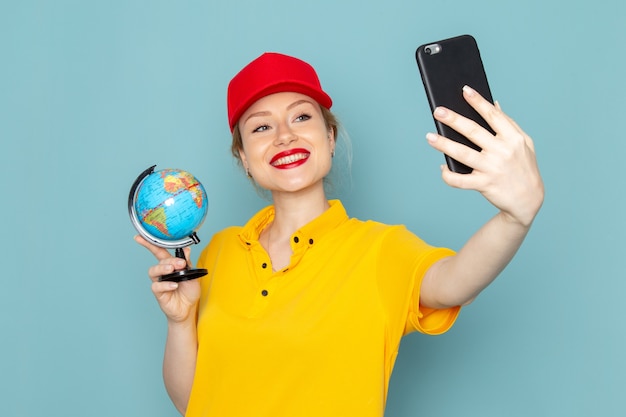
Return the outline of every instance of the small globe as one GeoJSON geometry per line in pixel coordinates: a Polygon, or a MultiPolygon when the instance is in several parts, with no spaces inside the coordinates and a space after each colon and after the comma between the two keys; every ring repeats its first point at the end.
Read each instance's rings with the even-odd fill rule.
{"type": "Polygon", "coordinates": [[[153,167],[144,172],[137,180],[135,193],[131,192],[131,201],[132,207],[131,214],[142,227],[137,230],[142,234],[147,233],[153,240],[169,242],[175,246],[177,242],[189,240],[201,226],[207,214],[208,208],[208,202],[207,195],[202,185],[193,175],[186,171],[178,169],[165,169],[158,171],[152,171],[153,167]]]}

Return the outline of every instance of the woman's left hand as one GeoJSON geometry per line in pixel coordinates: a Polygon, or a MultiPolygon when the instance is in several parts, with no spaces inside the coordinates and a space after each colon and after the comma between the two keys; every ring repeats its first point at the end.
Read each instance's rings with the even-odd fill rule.
{"type": "Polygon", "coordinates": [[[431,146],[473,169],[470,174],[461,174],[452,172],[443,164],[442,169],[442,178],[450,186],[462,189],[473,189],[478,191],[489,201],[512,220],[529,227],[543,202],[544,188],[537,164],[533,141],[513,120],[504,113],[497,102],[494,106],[474,90],[466,86],[463,90],[464,99],[484,118],[495,133],[495,136],[477,123],[443,107],[436,108],[434,118],[462,134],[482,149],[480,152],[439,135],[428,133],[427,138],[431,146]]]}

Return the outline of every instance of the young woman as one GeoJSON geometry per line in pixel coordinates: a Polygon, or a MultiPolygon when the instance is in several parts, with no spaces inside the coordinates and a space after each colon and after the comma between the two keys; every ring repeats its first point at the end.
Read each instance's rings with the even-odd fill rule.
{"type": "Polygon", "coordinates": [[[185,262],[137,237],[137,241],[151,251],[159,262],[149,270],[153,291],[167,318],[168,328],[163,369],[166,388],[177,409],[188,416],[383,416],[388,384],[402,335],[414,331],[437,335],[450,329],[462,306],[471,302],[507,265],[523,241],[543,201],[543,185],[536,162],[532,140],[498,107],[490,104],[468,86],[463,89],[464,98],[488,121],[496,136],[447,109],[437,108],[434,117],[465,135],[482,148],[481,153],[430,132],[426,137],[431,146],[474,168],[470,175],[455,174],[442,166],[443,180],[451,186],[478,191],[500,211],[469,239],[457,254],[449,249],[432,247],[404,228],[350,218],[339,201],[326,199],[323,181],[330,170],[335,149],[338,123],[330,111],[332,100],[322,88],[313,67],[297,58],[268,52],[251,62],[231,80],[228,90],[228,116],[233,138],[232,150],[251,179],[271,193],[273,204],[257,213],[244,227],[230,227],[216,234],[201,255],[198,263],[210,273],[199,280],[178,283],[158,282],[158,277],[185,267],[185,262]]]}

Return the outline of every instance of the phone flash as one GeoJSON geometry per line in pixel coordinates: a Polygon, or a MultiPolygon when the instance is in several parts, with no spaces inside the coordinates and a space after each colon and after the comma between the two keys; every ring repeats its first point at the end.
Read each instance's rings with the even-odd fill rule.
{"type": "Polygon", "coordinates": [[[429,55],[433,55],[439,53],[441,50],[441,46],[438,44],[429,44],[431,45],[426,45],[424,48],[425,53],[429,55]]]}

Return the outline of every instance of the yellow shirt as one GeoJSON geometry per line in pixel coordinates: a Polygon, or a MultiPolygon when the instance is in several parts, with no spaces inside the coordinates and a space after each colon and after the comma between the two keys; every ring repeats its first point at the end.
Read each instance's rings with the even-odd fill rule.
{"type": "Polygon", "coordinates": [[[419,308],[419,290],[422,277],[431,264],[454,253],[448,249],[431,247],[401,226],[392,226],[349,218],[340,201],[331,201],[331,208],[292,235],[291,246],[293,251],[290,266],[273,274],[270,258],[258,241],[259,234],[274,218],[273,206],[263,209],[243,227],[230,227],[215,235],[200,257],[199,266],[208,269],[209,275],[203,278],[198,321],[198,353],[195,378],[186,416],[265,416],[366,417],[383,415],[389,380],[402,335],[415,330],[430,334],[441,334],[451,327],[460,308],[438,310],[419,308]]]}

